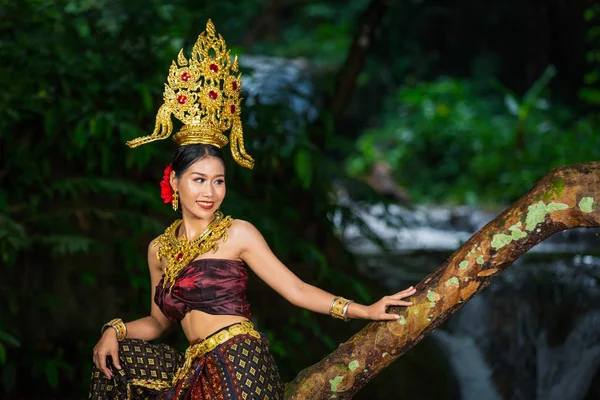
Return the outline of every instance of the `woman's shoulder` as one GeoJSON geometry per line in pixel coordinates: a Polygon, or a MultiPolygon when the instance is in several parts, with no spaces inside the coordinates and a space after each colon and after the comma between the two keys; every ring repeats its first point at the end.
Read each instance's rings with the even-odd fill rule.
{"type": "Polygon", "coordinates": [[[232,233],[248,233],[252,230],[256,230],[256,228],[249,222],[245,220],[239,219],[232,219],[232,221],[228,231],[232,233]]]}
{"type": "Polygon", "coordinates": [[[231,225],[228,230],[228,237],[236,237],[242,239],[248,239],[260,234],[256,227],[251,223],[247,221],[240,219],[233,219],[231,225]]]}

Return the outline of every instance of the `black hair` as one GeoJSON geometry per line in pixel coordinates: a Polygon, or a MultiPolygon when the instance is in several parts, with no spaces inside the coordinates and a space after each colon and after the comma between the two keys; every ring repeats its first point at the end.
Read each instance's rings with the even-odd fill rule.
{"type": "Polygon", "coordinates": [[[173,155],[172,164],[172,170],[175,171],[177,177],[180,178],[183,173],[195,162],[201,159],[211,156],[220,159],[225,168],[225,163],[221,149],[215,146],[206,144],[193,144],[187,145],[179,146],[173,155]]]}

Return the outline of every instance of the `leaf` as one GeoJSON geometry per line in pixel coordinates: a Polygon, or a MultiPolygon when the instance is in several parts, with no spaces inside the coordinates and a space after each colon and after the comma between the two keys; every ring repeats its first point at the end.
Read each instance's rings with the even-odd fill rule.
{"type": "Polygon", "coordinates": [[[310,152],[304,148],[300,148],[296,153],[295,158],[295,167],[296,173],[301,182],[304,189],[308,189],[312,182],[313,174],[312,161],[310,152]]]}
{"type": "Polygon", "coordinates": [[[519,105],[517,101],[513,95],[507,93],[504,97],[504,102],[507,108],[511,115],[517,116],[519,113],[519,105]]]}
{"type": "Polygon", "coordinates": [[[528,110],[535,104],[542,94],[542,93],[548,86],[551,80],[556,76],[557,72],[556,68],[553,65],[549,65],[544,71],[540,77],[535,81],[527,92],[524,96],[522,106],[524,105],[527,110],[528,110]]]}
{"type": "Polygon", "coordinates": [[[588,72],[584,77],[584,81],[586,85],[590,85],[594,84],[600,80],[600,73],[599,75],[598,71],[590,71],[592,72],[588,72]]]}
{"type": "Polygon", "coordinates": [[[19,341],[11,335],[4,331],[0,331],[0,340],[5,342],[11,345],[16,347],[20,347],[21,345],[19,341]]]}
{"type": "Polygon", "coordinates": [[[98,241],[83,236],[67,235],[54,235],[36,238],[38,242],[45,245],[50,246],[52,253],[59,255],[70,255],[80,253],[89,253],[93,245],[99,245],[98,241]]]}
{"type": "Polygon", "coordinates": [[[49,384],[52,388],[56,388],[58,385],[58,370],[54,360],[47,360],[44,369],[47,380],[49,384]]]}
{"type": "Polygon", "coordinates": [[[0,213],[0,238],[11,247],[16,250],[27,248],[31,242],[30,238],[27,234],[24,226],[6,215],[0,213]]]}
{"type": "Polygon", "coordinates": [[[589,103],[595,105],[600,105],[600,90],[593,88],[584,88],[580,89],[579,94],[580,98],[589,103]]]}

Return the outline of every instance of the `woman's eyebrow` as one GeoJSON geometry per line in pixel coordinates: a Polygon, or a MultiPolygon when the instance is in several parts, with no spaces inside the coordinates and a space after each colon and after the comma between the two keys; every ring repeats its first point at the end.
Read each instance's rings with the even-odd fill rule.
{"type": "MultiPolygon", "coordinates": [[[[198,175],[205,177],[209,176],[205,174],[204,173],[196,172],[195,172],[191,172],[191,174],[198,175]]],[[[223,177],[226,175],[222,174],[218,174],[213,177],[223,177]]]]}

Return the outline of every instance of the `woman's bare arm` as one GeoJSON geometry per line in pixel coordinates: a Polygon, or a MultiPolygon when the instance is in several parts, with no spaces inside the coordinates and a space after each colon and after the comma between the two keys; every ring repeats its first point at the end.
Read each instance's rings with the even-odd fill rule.
{"type": "Polygon", "coordinates": [[[151,283],[151,293],[150,304],[151,302],[150,316],[142,318],[126,323],[127,331],[127,338],[143,339],[149,341],[159,338],[168,330],[171,324],[167,317],[163,314],[154,301],[155,290],[163,274],[161,263],[157,258],[158,247],[153,246],[154,240],[148,246],[148,261],[151,283]]]}
{"type": "MultiPolygon", "coordinates": [[[[319,288],[304,282],[291,271],[275,256],[258,230],[250,223],[240,220],[235,220],[230,229],[230,237],[240,244],[240,256],[258,276],[283,297],[295,305],[301,307],[324,314],[328,314],[334,297],[335,296],[319,288]]],[[[413,295],[416,291],[411,287],[406,290],[390,296],[386,296],[371,306],[367,306],[355,303],[350,304],[346,316],[350,318],[357,318],[375,320],[391,320],[399,317],[394,314],[387,314],[385,309],[389,306],[405,306],[413,304],[400,299],[413,295]]]]}
{"type": "MultiPolygon", "coordinates": [[[[156,259],[157,248],[152,246],[153,241],[150,245],[148,251],[148,262],[152,287],[151,296],[151,315],[125,324],[127,329],[127,338],[142,339],[148,341],[156,339],[163,335],[169,328],[170,322],[164,315],[156,305],[153,300],[156,286],[160,280],[162,275],[162,270],[160,262],[156,259]]],[[[93,353],[94,364],[109,378],[113,378],[110,370],[107,366],[107,356],[111,356],[113,363],[117,369],[121,369],[118,353],[118,346],[116,329],[109,328],[104,331],[102,336],[94,348],[93,353]]]]}

